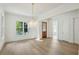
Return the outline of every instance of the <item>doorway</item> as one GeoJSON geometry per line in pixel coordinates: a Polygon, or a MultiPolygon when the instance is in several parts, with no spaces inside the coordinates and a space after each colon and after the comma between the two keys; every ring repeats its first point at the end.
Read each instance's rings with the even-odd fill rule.
{"type": "Polygon", "coordinates": [[[47,38],[47,22],[42,22],[42,38],[47,38]]]}
{"type": "Polygon", "coordinates": [[[53,39],[58,39],[58,21],[57,20],[53,20],[53,39]]]}

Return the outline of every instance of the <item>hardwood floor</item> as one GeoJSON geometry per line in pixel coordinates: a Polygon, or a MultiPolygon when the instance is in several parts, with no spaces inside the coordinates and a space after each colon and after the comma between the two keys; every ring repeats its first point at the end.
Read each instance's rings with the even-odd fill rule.
{"type": "Polygon", "coordinates": [[[78,46],[78,56],[79,54],[79,44],[78,46]]]}
{"type": "Polygon", "coordinates": [[[78,55],[78,46],[77,45],[68,43],[63,41],[59,41],[51,39],[44,39],[43,41],[31,40],[17,41],[19,42],[6,43],[4,47],[0,53],[2,55],[78,55]]]}

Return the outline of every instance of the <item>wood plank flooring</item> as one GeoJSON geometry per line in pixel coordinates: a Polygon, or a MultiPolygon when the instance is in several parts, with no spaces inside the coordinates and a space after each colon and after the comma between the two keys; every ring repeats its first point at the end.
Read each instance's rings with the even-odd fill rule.
{"type": "Polygon", "coordinates": [[[79,44],[78,46],[78,56],[79,54],[79,44]]]}
{"type": "Polygon", "coordinates": [[[10,43],[6,43],[4,47],[0,53],[0,55],[78,55],[78,45],[68,43],[63,41],[59,41],[51,39],[44,39],[43,41],[33,40],[35,39],[31,40],[27,40],[14,42],[10,43]]]}

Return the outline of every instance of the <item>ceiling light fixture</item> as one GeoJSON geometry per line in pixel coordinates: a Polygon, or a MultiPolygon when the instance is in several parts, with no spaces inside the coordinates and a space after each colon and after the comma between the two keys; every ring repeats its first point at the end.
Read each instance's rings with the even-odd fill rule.
{"type": "Polygon", "coordinates": [[[34,19],[34,5],[36,4],[32,3],[32,19],[34,19]]]}

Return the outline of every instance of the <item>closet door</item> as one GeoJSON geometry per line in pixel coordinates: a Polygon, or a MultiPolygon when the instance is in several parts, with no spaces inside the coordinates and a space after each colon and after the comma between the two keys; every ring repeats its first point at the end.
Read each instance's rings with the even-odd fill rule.
{"type": "Polygon", "coordinates": [[[5,34],[4,29],[5,31],[5,23],[4,19],[5,21],[4,16],[4,12],[0,12],[0,51],[2,49],[4,42],[5,34]]]}
{"type": "Polygon", "coordinates": [[[53,39],[58,39],[58,20],[53,20],[53,39]]]}
{"type": "Polygon", "coordinates": [[[69,23],[68,19],[64,19],[63,22],[63,32],[62,30],[63,34],[62,32],[63,38],[64,41],[68,41],[69,43],[69,29],[70,31],[69,26],[70,26],[69,23]]]}
{"type": "Polygon", "coordinates": [[[4,40],[5,34],[5,24],[4,15],[5,14],[1,13],[0,18],[0,39],[1,41],[4,40]]]}
{"type": "Polygon", "coordinates": [[[74,43],[75,43],[79,44],[79,17],[76,17],[74,21],[74,35],[73,33],[74,37],[74,43]]]}

